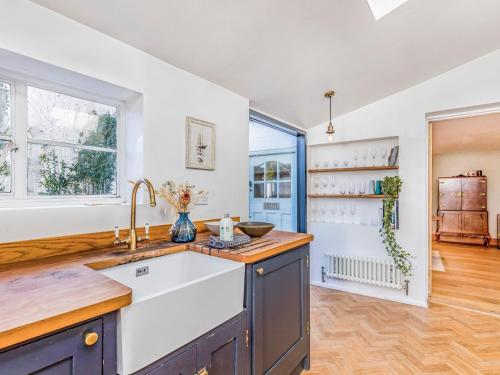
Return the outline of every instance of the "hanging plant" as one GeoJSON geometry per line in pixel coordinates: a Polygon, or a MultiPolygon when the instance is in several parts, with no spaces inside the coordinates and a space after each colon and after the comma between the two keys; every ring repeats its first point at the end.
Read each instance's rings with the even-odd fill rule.
{"type": "Polygon", "coordinates": [[[382,188],[384,196],[383,224],[380,232],[384,246],[387,252],[393,259],[397,268],[401,270],[402,274],[407,277],[412,276],[412,271],[411,254],[400,246],[396,241],[394,230],[392,223],[392,214],[403,183],[399,176],[390,177],[386,176],[382,182],[382,188]]]}

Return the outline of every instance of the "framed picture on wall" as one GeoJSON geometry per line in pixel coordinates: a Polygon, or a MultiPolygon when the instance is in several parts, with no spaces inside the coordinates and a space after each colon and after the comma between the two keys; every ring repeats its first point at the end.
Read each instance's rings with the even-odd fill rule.
{"type": "Polygon", "coordinates": [[[186,117],[186,168],[210,170],[215,170],[216,142],[216,128],[215,124],[191,117],[186,117]]]}

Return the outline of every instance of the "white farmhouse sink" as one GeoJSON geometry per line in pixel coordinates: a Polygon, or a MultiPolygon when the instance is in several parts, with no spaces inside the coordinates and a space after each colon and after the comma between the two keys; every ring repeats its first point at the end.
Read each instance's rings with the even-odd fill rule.
{"type": "Polygon", "coordinates": [[[120,374],[130,374],[159,359],[226,321],[239,313],[243,310],[244,288],[244,264],[188,251],[178,253],[101,270],[101,273],[132,288],[132,304],[120,310],[118,321],[118,370],[120,374]],[[144,267],[148,267],[148,273],[143,271],[141,276],[135,276],[144,267]]]}

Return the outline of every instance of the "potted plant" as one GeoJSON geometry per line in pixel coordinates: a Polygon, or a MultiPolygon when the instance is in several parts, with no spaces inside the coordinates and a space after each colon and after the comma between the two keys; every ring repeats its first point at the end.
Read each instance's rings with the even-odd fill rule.
{"type": "Polygon", "coordinates": [[[382,189],[384,196],[383,201],[384,205],[382,227],[380,231],[383,243],[388,254],[392,257],[397,268],[401,270],[403,276],[408,277],[412,276],[412,270],[413,266],[411,262],[411,254],[405,250],[397,243],[392,222],[393,211],[403,183],[399,176],[390,177],[386,176],[382,182],[382,189]]]}
{"type": "Polygon", "coordinates": [[[189,217],[190,209],[201,199],[207,195],[207,191],[201,190],[196,191],[194,186],[187,182],[178,185],[171,181],[168,181],[162,185],[157,194],[164,199],[173,209],[175,209],[179,216],[177,220],[171,228],[171,241],[178,243],[183,243],[195,241],[197,230],[196,226],[191,221],[189,217]]]}

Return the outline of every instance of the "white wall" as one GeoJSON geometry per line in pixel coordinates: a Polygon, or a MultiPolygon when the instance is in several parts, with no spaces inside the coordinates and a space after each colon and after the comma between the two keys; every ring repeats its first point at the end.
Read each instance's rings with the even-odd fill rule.
{"type": "MultiPolygon", "coordinates": [[[[426,114],[433,112],[478,105],[500,102],[500,49],[494,52],[418,85],[388,97],[357,110],[334,119],[336,130],[336,141],[345,141],[366,138],[398,136],[400,149],[399,166],[399,175],[405,183],[400,198],[400,229],[398,234],[399,242],[414,255],[415,274],[411,280],[409,296],[405,296],[403,292],[386,289],[382,290],[365,285],[348,283],[337,283],[338,287],[362,293],[421,305],[426,303],[427,295],[427,234],[428,230],[427,153],[427,135],[426,114]]],[[[326,124],[321,124],[308,131],[308,140],[310,144],[322,143],[326,142],[325,136],[326,124]]],[[[312,246],[313,258],[314,252],[330,244],[335,245],[338,240],[335,236],[326,237],[322,240],[317,237],[312,246]]],[[[313,280],[320,282],[317,271],[313,269],[313,280]]]]}
{"type": "Polygon", "coordinates": [[[492,238],[497,238],[496,217],[500,212],[500,170],[499,166],[500,158],[500,151],[472,151],[468,152],[457,152],[433,155],[433,166],[432,170],[433,176],[433,214],[438,208],[438,177],[450,177],[465,173],[472,170],[482,170],[484,175],[488,177],[488,195],[489,231],[492,238]]]}
{"type": "MultiPolygon", "coordinates": [[[[144,157],[143,174],[157,186],[168,179],[179,181],[188,180],[210,191],[208,206],[197,206],[192,215],[194,219],[220,217],[224,211],[247,218],[248,130],[249,106],[248,100],[214,84],[177,68],[147,54],[26,0],[0,0],[1,17],[0,38],[0,48],[20,54],[141,93],[142,97],[144,142],[144,157]],[[185,116],[194,116],[217,124],[217,139],[216,170],[212,172],[184,169],[185,116]]],[[[0,238],[2,242],[49,236],[109,230],[115,225],[127,228],[129,219],[129,206],[83,206],[79,207],[58,207],[31,209],[0,209],[0,238]]],[[[165,216],[162,206],[155,208],[143,207],[139,209],[138,224],[148,220],[151,224],[170,222],[171,218],[165,216]]]]}

